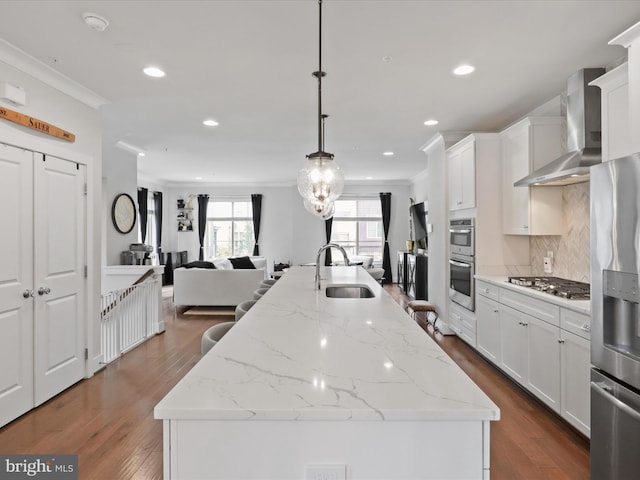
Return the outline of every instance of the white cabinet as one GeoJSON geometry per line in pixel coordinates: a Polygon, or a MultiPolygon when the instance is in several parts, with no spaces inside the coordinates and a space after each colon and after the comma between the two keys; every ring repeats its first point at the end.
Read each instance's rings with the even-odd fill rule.
{"type": "Polygon", "coordinates": [[[508,374],[556,412],[560,413],[560,336],[559,327],[550,324],[528,314],[502,304],[500,310],[502,359],[501,366],[508,374]]]}
{"type": "Polygon", "coordinates": [[[449,206],[450,210],[457,210],[475,207],[476,203],[475,174],[475,141],[473,136],[468,136],[449,149],[447,153],[449,189],[449,206]]]}
{"type": "Polygon", "coordinates": [[[522,313],[512,308],[505,305],[500,305],[500,333],[501,355],[499,366],[510,376],[523,386],[527,383],[527,374],[528,344],[526,326],[524,325],[522,313]]]}
{"type": "Polygon", "coordinates": [[[472,312],[450,301],[449,306],[449,318],[448,327],[458,336],[474,348],[477,348],[476,339],[476,321],[474,312],[472,312]]]}
{"type": "Polygon", "coordinates": [[[502,153],[502,183],[503,209],[502,214],[504,234],[529,235],[560,235],[564,233],[562,194],[562,186],[529,187],[514,187],[514,183],[539,168],[549,163],[563,154],[562,132],[564,128],[564,120],[560,117],[528,117],[518,122],[500,133],[502,153]]]}
{"type": "Polygon", "coordinates": [[[478,279],[476,283],[476,310],[477,350],[508,375],[556,412],[575,428],[588,437],[590,433],[590,317],[586,315],[520,292],[511,287],[501,287],[494,283],[478,279]]]}
{"type": "Polygon", "coordinates": [[[590,336],[589,328],[590,322],[590,316],[563,309],[561,313],[561,367],[560,371],[561,377],[561,415],[573,426],[587,436],[590,435],[590,336]]]}
{"type": "Polygon", "coordinates": [[[595,85],[601,88],[602,147],[602,160],[607,161],[634,153],[631,146],[631,131],[629,117],[628,63],[624,63],[591,82],[591,85],[595,85]]]}
{"type": "Polygon", "coordinates": [[[499,289],[491,284],[477,280],[476,285],[476,290],[478,294],[476,300],[476,322],[477,350],[489,360],[497,365],[501,362],[500,335],[500,306],[498,302],[499,296],[499,289]]]}
{"type": "Polygon", "coordinates": [[[531,316],[527,315],[526,326],[528,345],[527,351],[528,355],[528,366],[526,387],[555,412],[560,413],[560,386],[560,328],[531,316]]]}

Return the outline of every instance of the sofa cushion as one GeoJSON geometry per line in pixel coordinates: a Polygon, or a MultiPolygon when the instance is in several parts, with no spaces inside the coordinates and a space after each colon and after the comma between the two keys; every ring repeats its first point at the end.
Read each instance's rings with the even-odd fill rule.
{"type": "Polygon", "coordinates": [[[213,263],[217,269],[223,270],[232,269],[233,267],[230,261],[226,258],[213,258],[213,263]]]}
{"type": "Polygon", "coordinates": [[[205,261],[194,261],[183,265],[182,266],[182,267],[187,268],[202,268],[215,269],[216,267],[213,262],[205,261]]]}
{"type": "Polygon", "coordinates": [[[234,269],[255,269],[255,266],[251,260],[247,255],[243,257],[233,257],[229,258],[229,260],[233,266],[234,269]]]}

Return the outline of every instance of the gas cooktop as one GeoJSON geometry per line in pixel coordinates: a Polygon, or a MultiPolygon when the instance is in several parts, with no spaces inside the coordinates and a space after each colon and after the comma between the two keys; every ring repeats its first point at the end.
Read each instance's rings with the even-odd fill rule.
{"type": "Polygon", "coordinates": [[[515,285],[523,286],[550,294],[568,299],[583,300],[590,298],[590,284],[556,277],[530,276],[519,276],[515,277],[509,277],[509,282],[515,285]]]}

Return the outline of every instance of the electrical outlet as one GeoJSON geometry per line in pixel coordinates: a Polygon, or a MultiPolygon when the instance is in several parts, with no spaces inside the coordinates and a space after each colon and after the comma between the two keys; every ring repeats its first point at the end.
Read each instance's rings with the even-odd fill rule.
{"type": "Polygon", "coordinates": [[[342,464],[336,464],[332,465],[305,465],[305,480],[346,480],[346,465],[342,464]]]}
{"type": "Polygon", "coordinates": [[[552,273],[552,259],[549,257],[544,257],[543,261],[544,263],[544,272],[547,273],[552,273]]]}

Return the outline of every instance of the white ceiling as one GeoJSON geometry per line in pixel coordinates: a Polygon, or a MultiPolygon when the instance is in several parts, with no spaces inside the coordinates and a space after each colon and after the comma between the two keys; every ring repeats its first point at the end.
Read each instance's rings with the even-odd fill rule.
{"type": "MultiPolygon", "coordinates": [[[[294,182],[305,155],[317,150],[317,82],[310,74],[318,68],[318,9],[316,0],[154,1],[4,1],[0,2],[0,34],[2,38],[110,101],[101,108],[106,152],[120,139],[148,152],[138,163],[140,175],[161,181],[194,183],[198,175],[204,183],[235,182],[294,182]],[[99,13],[111,22],[103,33],[90,30],[82,21],[83,12],[99,13]],[[164,79],[150,79],[140,72],[147,65],[157,65],[168,73],[164,79]],[[221,125],[205,129],[202,120],[213,117],[221,125]]],[[[567,76],[581,68],[611,65],[627,54],[622,47],[607,45],[609,40],[640,20],[640,1],[509,1],[325,0],[323,4],[323,68],[328,74],[323,83],[323,110],[327,115],[325,150],[334,153],[348,181],[387,181],[408,179],[425,168],[425,158],[418,148],[439,131],[497,131],[564,91],[567,76]],[[474,64],[477,71],[466,77],[454,77],[451,70],[464,61],[474,64]],[[422,125],[430,117],[441,122],[436,128],[422,125]],[[387,149],[396,152],[392,158],[381,155],[387,149]]]]}

